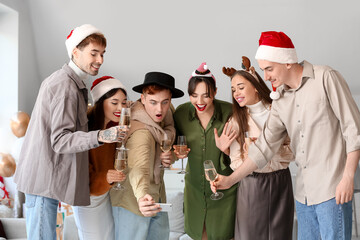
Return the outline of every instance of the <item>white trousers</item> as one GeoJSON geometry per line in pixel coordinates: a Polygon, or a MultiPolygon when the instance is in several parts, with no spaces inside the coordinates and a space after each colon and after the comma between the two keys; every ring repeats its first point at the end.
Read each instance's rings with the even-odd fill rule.
{"type": "Polygon", "coordinates": [[[110,200],[109,192],[99,196],[90,196],[90,206],[73,206],[73,210],[76,223],[78,230],[79,238],[82,240],[96,240],[113,239],[115,238],[114,225],[114,221],[112,213],[112,208],[110,200]]]}

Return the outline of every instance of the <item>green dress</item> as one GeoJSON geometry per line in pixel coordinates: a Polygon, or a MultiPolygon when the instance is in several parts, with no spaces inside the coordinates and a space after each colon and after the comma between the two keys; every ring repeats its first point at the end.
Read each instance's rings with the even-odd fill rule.
{"type": "Polygon", "coordinates": [[[217,171],[223,175],[229,175],[233,172],[229,166],[230,161],[227,155],[223,153],[216,147],[214,135],[214,128],[217,128],[220,135],[226,122],[231,115],[232,107],[230,103],[214,99],[214,103],[215,111],[205,130],[203,129],[199,120],[196,115],[196,110],[190,102],[178,106],[174,114],[175,125],[178,135],[185,135],[188,147],[191,149],[188,156],[188,162],[186,168],[187,173],[185,176],[184,205],[185,221],[185,231],[192,239],[201,239],[203,230],[204,222],[209,240],[224,240],[233,238],[234,234],[237,186],[235,185],[229,189],[221,192],[225,193],[223,198],[215,201],[210,199],[211,191],[209,182],[205,179],[203,163],[206,160],[212,160],[217,171]]]}

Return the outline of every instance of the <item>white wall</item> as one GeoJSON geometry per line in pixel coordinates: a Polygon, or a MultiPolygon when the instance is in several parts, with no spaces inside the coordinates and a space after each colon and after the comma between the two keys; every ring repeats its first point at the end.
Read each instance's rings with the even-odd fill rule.
{"type": "Polygon", "coordinates": [[[3,7],[0,6],[0,53],[1,51],[0,60],[0,66],[4,69],[0,73],[0,86],[7,86],[0,88],[0,102],[1,106],[0,119],[1,124],[4,120],[4,115],[12,114],[17,111],[18,101],[17,97],[18,85],[18,13],[12,9],[3,7]]]}
{"type": "Polygon", "coordinates": [[[17,112],[18,104],[18,12],[11,9],[0,4],[0,64],[1,68],[0,75],[0,96],[0,148],[0,152],[9,152],[11,149],[11,144],[16,139],[12,135],[9,124],[10,116],[17,112]]]}
{"type": "MultiPolygon", "coordinates": [[[[189,0],[177,1],[162,0],[144,1],[128,1],[108,0],[104,1],[86,0],[30,0],[29,4],[32,26],[34,31],[37,60],[42,80],[68,61],[64,43],[66,37],[73,27],[89,22],[101,29],[108,39],[108,46],[104,64],[99,75],[111,75],[123,81],[128,88],[142,82],[144,74],[149,71],[165,71],[176,77],[178,86],[186,92],[188,79],[192,71],[203,61],[207,61],[209,68],[216,75],[218,86],[218,98],[231,101],[228,78],[220,72],[223,65],[240,68],[242,55],[247,55],[250,59],[254,59],[260,33],[267,30],[283,31],[291,37],[298,51],[299,59],[306,59],[315,64],[327,64],[339,70],[345,77],[354,93],[360,94],[360,83],[357,79],[357,58],[360,54],[360,14],[357,0],[350,0],[343,3],[333,0],[307,0],[299,1],[277,0],[265,0],[245,1],[231,0],[225,1],[207,0],[193,1],[189,0]]],[[[188,100],[188,96],[174,101],[175,105],[188,100]]],[[[139,95],[130,91],[130,97],[135,100],[139,95]]],[[[253,65],[258,69],[254,60],[253,65]]]]}
{"type": "MultiPolygon", "coordinates": [[[[36,98],[41,81],[38,69],[39,69],[39,64],[37,60],[35,47],[33,37],[33,30],[29,14],[28,1],[24,0],[0,0],[0,4],[7,6],[18,12],[18,26],[16,30],[18,33],[18,55],[17,57],[19,61],[18,66],[18,72],[11,73],[18,76],[18,92],[17,107],[16,111],[20,110],[31,114],[32,109],[36,98]]],[[[10,71],[3,66],[0,66],[1,71],[10,71]]]]}

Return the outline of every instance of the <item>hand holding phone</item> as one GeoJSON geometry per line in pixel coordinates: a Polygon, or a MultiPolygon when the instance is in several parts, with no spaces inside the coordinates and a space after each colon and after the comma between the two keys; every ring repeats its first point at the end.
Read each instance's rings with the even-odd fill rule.
{"type": "Polygon", "coordinates": [[[170,203],[156,203],[154,204],[159,204],[161,209],[162,209],[161,212],[171,212],[172,210],[172,204],[170,203]]]}

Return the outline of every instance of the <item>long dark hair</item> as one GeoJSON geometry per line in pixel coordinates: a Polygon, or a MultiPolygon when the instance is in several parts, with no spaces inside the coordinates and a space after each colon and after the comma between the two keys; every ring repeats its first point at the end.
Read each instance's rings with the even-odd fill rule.
{"type": "MultiPolygon", "coordinates": [[[[232,108],[233,112],[232,117],[237,123],[239,127],[239,131],[238,136],[236,140],[240,143],[241,148],[241,156],[243,159],[243,154],[242,147],[245,142],[245,132],[248,132],[249,128],[248,121],[249,117],[248,112],[248,108],[245,106],[242,108],[234,98],[232,93],[232,103],[233,101],[232,108]]],[[[261,102],[262,101],[264,105],[268,105],[272,103],[272,99],[270,97],[270,90],[257,72],[255,72],[256,76],[258,80],[251,74],[248,72],[240,70],[235,72],[231,77],[231,81],[235,76],[242,76],[252,84],[257,91],[261,102]]]]}
{"type": "Polygon", "coordinates": [[[92,108],[90,108],[87,114],[88,118],[88,125],[89,131],[104,129],[105,118],[103,102],[107,99],[115,95],[119,89],[127,96],[126,92],[122,89],[121,88],[117,88],[109,91],[105,94],[96,102],[92,108]]]}

